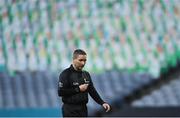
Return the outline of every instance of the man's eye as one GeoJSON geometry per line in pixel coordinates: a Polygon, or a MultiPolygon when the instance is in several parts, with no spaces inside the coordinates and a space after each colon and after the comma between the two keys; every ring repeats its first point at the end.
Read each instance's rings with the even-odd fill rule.
{"type": "Polygon", "coordinates": [[[85,61],[86,63],[86,60],[78,60],[81,61],[85,61]]]}

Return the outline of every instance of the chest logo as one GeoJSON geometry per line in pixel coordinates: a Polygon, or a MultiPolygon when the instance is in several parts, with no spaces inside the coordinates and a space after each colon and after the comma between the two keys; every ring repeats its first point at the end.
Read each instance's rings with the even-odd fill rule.
{"type": "Polygon", "coordinates": [[[85,77],[84,80],[85,84],[89,84],[89,82],[85,77]]]}
{"type": "Polygon", "coordinates": [[[77,82],[73,82],[73,85],[79,85],[79,83],[77,82]]]}
{"type": "Polygon", "coordinates": [[[59,87],[63,87],[63,83],[61,82],[59,82],[59,87]]]}

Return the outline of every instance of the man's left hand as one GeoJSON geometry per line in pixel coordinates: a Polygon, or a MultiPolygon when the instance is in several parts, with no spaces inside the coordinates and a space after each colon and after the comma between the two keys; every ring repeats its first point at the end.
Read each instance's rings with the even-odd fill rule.
{"type": "Polygon", "coordinates": [[[111,110],[109,109],[111,109],[109,104],[105,103],[101,106],[103,106],[106,111],[107,112],[111,110]]]}

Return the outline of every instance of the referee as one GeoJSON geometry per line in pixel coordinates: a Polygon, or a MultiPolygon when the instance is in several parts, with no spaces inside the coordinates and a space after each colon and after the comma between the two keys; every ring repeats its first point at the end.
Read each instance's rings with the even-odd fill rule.
{"type": "Polygon", "coordinates": [[[86,104],[88,103],[88,92],[92,98],[99,104],[103,106],[107,113],[110,109],[110,108],[109,104],[108,104],[101,99],[101,98],[94,87],[90,74],[86,71],[82,70],[86,63],[86,59],[87,57],[86,52],[80,49],[76,49],[73,53],[73,61],[69,68],[65,69],[59,76],[58,93],[59,96],[62,97],[63,104],[62,109],[63,118],[64,117],[87,117],[88,115],[87,108],[86,104]]]}

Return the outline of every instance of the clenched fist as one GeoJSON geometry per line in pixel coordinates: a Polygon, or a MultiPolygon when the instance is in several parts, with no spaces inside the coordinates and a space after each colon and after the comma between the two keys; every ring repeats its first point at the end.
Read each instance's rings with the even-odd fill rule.
{"type": "Polygon", "coordinates": [[[79,86],[81,92],[83,92],[87,90],[88,86],[88,84],[83,84],[79,86]]]}

